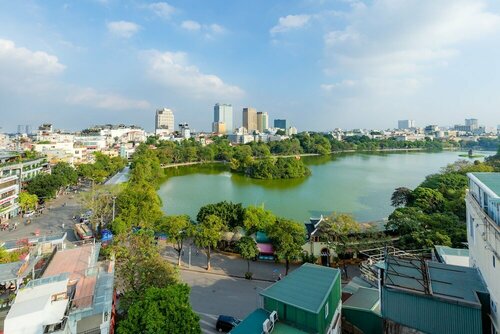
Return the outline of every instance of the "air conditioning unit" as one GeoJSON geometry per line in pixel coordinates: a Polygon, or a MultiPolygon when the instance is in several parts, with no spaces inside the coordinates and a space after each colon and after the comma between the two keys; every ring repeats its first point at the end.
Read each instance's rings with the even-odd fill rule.
{"type": "Polygon", "coordinates": [[[271,333],[274,327],[274,324],[268,319],[266,319],[263,323],[263,332],[264,334],[268,334],[271,333]]]}
{"type": "Polygon", "coordinates": [[[271,313],[269,317],[269,319],[274,326],[274,323],[278,321],[278,315],[276,311],[275,311],[271,312],[271,313]]]}

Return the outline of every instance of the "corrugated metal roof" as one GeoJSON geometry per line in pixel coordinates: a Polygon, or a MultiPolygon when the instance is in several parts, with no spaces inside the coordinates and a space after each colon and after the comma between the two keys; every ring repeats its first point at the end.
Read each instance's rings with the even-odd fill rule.
{"type": "Polygon", "coordinates": [[[360,287],[353,295],[343,302],[342,307],[355,308],[372,311],[379,303],[379,292],[377,289],[360,287]]]}
{"type": "Polygon", "coordinates": [[[357,276],[355,276],[346,285],[342,288],[342,292],[345,293],[354,294],[361,287],[371,288],[373,286],[372,285],[361,278],[357,276]]]}
{"type": "Polygon", "coordinates": [[[495,173],[478,172],[474,173],[470,173],[473,175],[478,179],[486,186],[498,196],[496,197],[500,197],[500,173],[495,173]]]}
{"type": "Polygon", "coordinates": [[[230,331],[230,334],[240,334],[257,333],[261,333],[263,328],[263,324],[265,320],[269,317],[270,313],[263,309],[259,308],[254,311],[250,314],[239,324],[234,329],[230,331]]]}
{"type": "Polygon", "coordinates": [[[463,302],[480,307],[481,305],[476,292],[487,292],[486,287],[476,268],[470,268],[461,266],[457,266],[430,261],[423,262],[416,259],[404,259],[387,256],[387,268],[385,278],[385,284],[398,288],[408,289],[418,293],[426,293],[430,296],[435,297],[441,297],[453,299],[459,302],[463,302]]]}
{"type": "Polygon", "coordinates": [[[339,269],[326,267],[312,264],[306,263],[281,280],[261,292],[260,295],[274,299],[281,302],[312,313],[319,313],[326,299],[329,295],[336,280],[341,278],[339,269]]]}

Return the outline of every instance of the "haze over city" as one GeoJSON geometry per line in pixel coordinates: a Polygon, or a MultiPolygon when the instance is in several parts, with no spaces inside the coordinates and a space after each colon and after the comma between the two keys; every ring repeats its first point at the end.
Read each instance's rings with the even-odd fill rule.
{"type": "Polygon", "coordinates": [[[336,127],[353,128],[361,127],[378,128],[393,127],[397,119],[415,119],[430,124],[453,125],[468,117],[480,118],[485,124],[496,125],[499,106],[500,51],[498,47],[500,28],[500,3],[493,1],[406,1],[404,7],[398,1],[258,1],[213,1],[208,5],[203,1],[154,2],[98,0],[77,2],[7,1],[0,3],[0,104],[3,131],[15,131],[17,124],[39,124],[52,121],[59,128],[74,130],[94,124],[124,122],[152,129],[155,108],[166,107],[175,111],[176,120],[187,122],[195,129],[210,130],[214,103],[232,103],[236,125],[241,122],[242,107],[254,107],[277,118],[285,118],[301,129],[326,130],[336,127]]]}

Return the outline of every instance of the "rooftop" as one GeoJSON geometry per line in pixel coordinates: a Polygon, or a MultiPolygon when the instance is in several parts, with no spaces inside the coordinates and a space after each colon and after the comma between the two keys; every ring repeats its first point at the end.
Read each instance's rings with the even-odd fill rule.
{"type": "Polygon", "coordinates": [[[481,304],[477,296],[476,292],[487,292],[485,285],[477,270],[478,269],[440,263],[431,261],[423,261],[415,259],[404,259],[388,256],[387,259],[387,268],[385,276],[385,285],[388,286],[401,289],[415,293],[428,295],[438,298],[445,298],[448,300],[454,300],[459,303],[481,307],[481,304]]]}
{"type": "Polygon", "coordinates": [[[284,278],[261,292],[259,294],[312,313],[319,313],[336,280],[340,278],[340,271],[337,269],[306,263],[292,272],[284,278]]]}
{"type": "Polygon", "coordinates": [[[5,321],[5,326],[4,328],[6,333],[20,333],[35,334],[42,333],[44,326],[61,322],[63,319],[70,299],[66,296],[67,290],[68,279],[67,275],[60,275],[48,279],[34,280],[35,284],[29,284],[18,292],[14,303],[9,311],[5,321]],[[52,301],[52,295],[65,294],[57,299],[52,301]]]}
{"type": "Polygon", "coordinates": [[[79,247],[57,252],[49,264],[42,277],[57,275],[63,273],[69,273],[69,284],[72,285],[76,284],[76,289],[74,299],[74,307],[79,308],[91,307],[93,301],[93,297],[96,285],[97,268],[93,268],[97,265],[97,257],[99,252],[100,244],[90,244],[79,247]]]}
{"type": "MultiPolygon", "coordinates": [[[[247,316],[243,321],[230,332],[230,334],[241,334],[258,333],[262,333],[264,321],[269,318],[270,312],[260,308],[254,311],[247,316]]],[[[308,333],[301,330],[291,326],[278,320],[275,324],[274,330],[271,332],[274,334],[306,334],[308,333]]]]}
{"type": "Polygon", "coordinates": [[[441,262],[448,264],[469,267],[469,249],[463,249],[453,248],[446,246],[435,246],[436,251],[439,257],[441,262]]]}
{"type": "Polygon", "coordinates": [[[475,172],[477,173],[468,173],[475,177],[493,192],[495,193],[497,197],[500,197],[500,173],[475,172]]]}
{"type": "Polygon", "coordinates": [[[342,307],[353,308],[373,311],[380,314],[380,302],[379,293],[378,289],[359,287],[357,291],[353,295],[343,302],[342,307]]]}

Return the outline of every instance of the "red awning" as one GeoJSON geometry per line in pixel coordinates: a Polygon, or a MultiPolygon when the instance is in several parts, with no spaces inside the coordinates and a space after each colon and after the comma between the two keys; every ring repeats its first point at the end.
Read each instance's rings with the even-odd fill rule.
{"type": "Polygon", "coordinates": [[[261,254],[274,254],[274,250],[272,244],[266,243],[257,243],[257,246],[261,254]]]}

